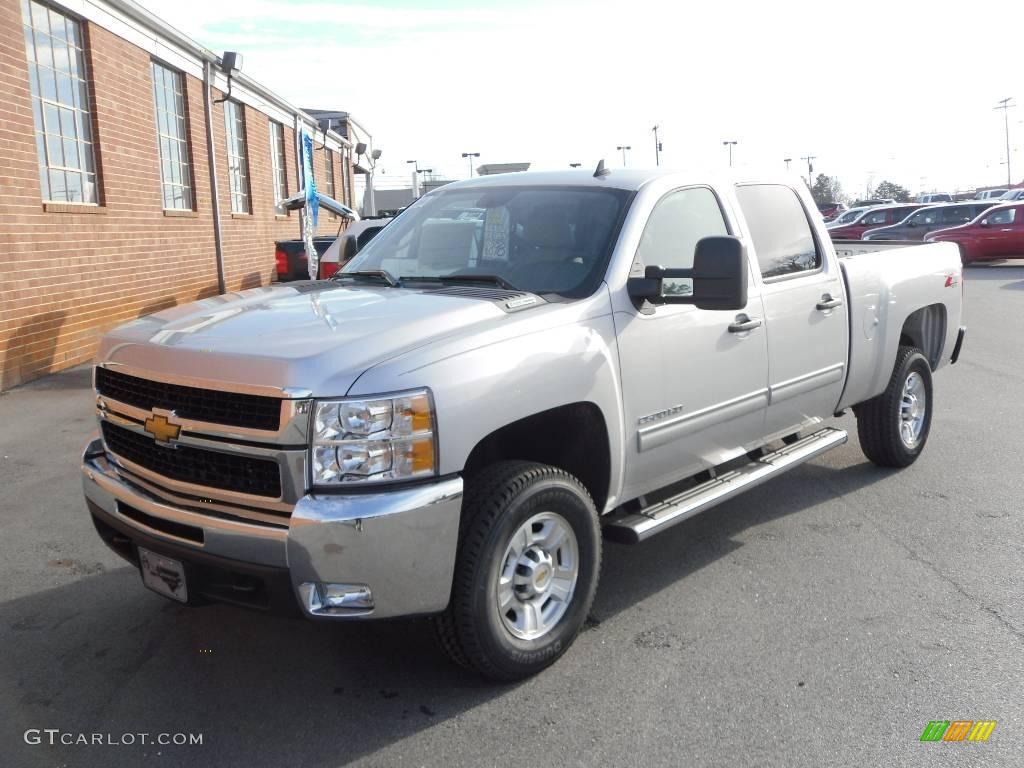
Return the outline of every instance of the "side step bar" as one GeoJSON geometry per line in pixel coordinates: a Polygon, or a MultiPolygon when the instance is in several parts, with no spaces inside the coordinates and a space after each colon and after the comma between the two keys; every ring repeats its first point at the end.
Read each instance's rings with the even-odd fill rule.
{"type": "Polygon", "coordinates": [[[603,527],[604,536],[613,541],[631,544],[638,543],[713,506],[847,442],[847,431],[831,428],[825,428],[780,449],[766,454],[744,466],[726,471],[696,486],[636,512],[611,513],[603,527]]]}

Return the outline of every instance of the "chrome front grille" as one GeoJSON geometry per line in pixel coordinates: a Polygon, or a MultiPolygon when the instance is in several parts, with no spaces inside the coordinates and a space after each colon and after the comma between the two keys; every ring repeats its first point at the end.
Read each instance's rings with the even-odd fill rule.
{"type": "Polygon", "coordinates": [[[181,445],[174,448],[162,447],[147,434],[136,432],[105,420],[101,425],[105,445],[112,453],[154,473],[178,481],[204,487],[277,499],[281,496],[280,468],[274,460],[221,452],[181,445]]]}
{"type": "Polygon", "coordinates": [[[282,402],[281,398],[203,388],[141,378],[112,369],[100,367],[96,369],[95,385],[98,395],[145,410],[157,408],[175,412],[180,418],[241,428],[274,431],[280,430],[282,416],[282,402]]]}
{"type": "Polygon", "coordinates": [[[96,407],[107,456],[121,478],[155,500],[189,511],[266,526],[286,527],[295,503],[305,494],[307,439],[310,400],[307,393],[244,385],[246,393],[208,388],[204,382],[154,376],[136,369],[118,370],[96,368],[96,407]],[[255,409],[253,418],[241,416],[251,405],[255,409]]]}

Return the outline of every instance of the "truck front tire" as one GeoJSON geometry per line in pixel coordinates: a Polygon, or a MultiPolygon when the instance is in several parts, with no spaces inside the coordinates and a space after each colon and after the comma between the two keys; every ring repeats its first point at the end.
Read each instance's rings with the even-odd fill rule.
{"type": "Polygon", "coordinates": [[[577,479],[555,467],[521,461],[505,461],[489,466],[467,482],[451,600],[447,611],[432,620],[440,646],[452,660],[494,681],[511,681],[529,677],[555,662],[575,640],[592,605],[600,570],[601,540],[596,509],[587,491],[577,479]]]}
{"type": "Polygon", "coordinates": [[[930,365],[920,350],[909,346],[899,346],[893,373],[884,392],[856,407],[859,442],[866,457],[877,465],[902,468],[911,465],[922,452],[929,433],[932,414],[932,381],[930,365]]]}

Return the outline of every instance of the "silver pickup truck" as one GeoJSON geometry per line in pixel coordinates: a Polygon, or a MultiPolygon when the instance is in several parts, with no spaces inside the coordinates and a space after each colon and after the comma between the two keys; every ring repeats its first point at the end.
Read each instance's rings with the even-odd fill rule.
{"type": "Polygon", "coordinates": [[[957,357],[963,340],[961,263],[954,244],[923,245],[839,258],[799,178],[604,170],[501,175],[444,186],[403,212],[331,280],[297,282],[220,296],[139,319],[110,332],[100,345],[94,379],[99,430],[85,448],[81,467],[88,506],[102,540],[140,569],[145,585],[169,598],[192,604],[219,601],[333,621],[429,614],[444,652],[491,679],[510,680],[536,673],[567,651],[585,620],[597,587],[603,538],[636,543],[847,441],[846,432],[828,424],[831,416],[853,408],[862,451],[879,466],[908,467],[924,449],[932,415],[932,373],[957,357]]]}

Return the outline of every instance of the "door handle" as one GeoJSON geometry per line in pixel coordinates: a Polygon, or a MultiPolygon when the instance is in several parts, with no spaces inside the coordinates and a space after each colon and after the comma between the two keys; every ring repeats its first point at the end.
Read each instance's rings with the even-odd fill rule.
{"type": "Polygon", "coordinates": [[[742,333],[751,331],[761,326],[763,322],[759,319],[749,317],[741,314],[737,316],[735,321],[727,327],[730,333],[742,333]]]}
{"type": "Polygon", "coordinates": [[[829,294],[827,293],[822,296],[822,299],[816,305],[816,309],[820,311],[825,311],[833,309],[842,305],[843,303],[842,299],[834,298],[829,294]]]}

